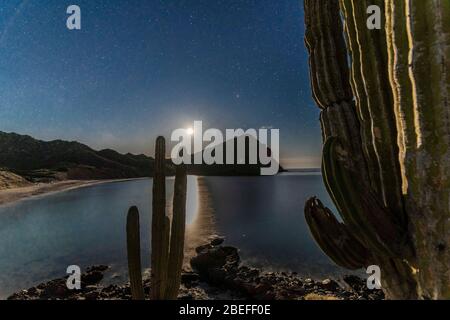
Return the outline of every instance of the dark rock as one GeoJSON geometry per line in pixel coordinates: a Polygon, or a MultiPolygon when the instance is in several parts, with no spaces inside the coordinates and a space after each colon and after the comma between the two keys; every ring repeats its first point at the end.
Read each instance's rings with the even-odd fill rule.
{"type": "Polygon", "coordinates": [[[196,253],[198,254],[205,251],[206,250],[208,250],[212,248],[213,247],[209,244],[205,244],[195,248],[196,253]]]}
{"type": "Polygon", "coordinates": [[[36,295],[38,293],[38,289],[35,287],[31,288],[27,291],[27,294],[32,295],[36,295]]]}
{"type": "Polygon", "coordinates": [[[96,291],[91,291],[93,292],[89,292],[84,295],[84,296],[86,300],[97,300],[99,298],[100,294],[100,293],[96,291]]]}
{"type": "Polygon", "coordinates": [[[358,291],[363,287],[365,287],[365,281],[360,278],[356,276],[352,275],[348,275],[343,277],[344,282],[350,286],[353,290],[358,291]]]}
{"type": "Polygon", "coordinates": [[[65,282],[63,281],[53,281],[55,282],[50,282],[43,290],[40,296],[47,299],[56,298],[60,299],[65,298],[72,294],[71,290],[68,289],[65,282]]]}
{"type": "Polygon", "coordinates": [[[327,290],[334,291],[338,289],[339,288],[339,284],[335,281],[330,279],[326,279],[321,282],[320,287],[327,290]]]}
{"type": "Polygon", "coordinates": [[[240,259],[238,254],[238,250],[233,247],[206,247],[202,246],[197,252],[199,254],[191,259],[191,265],[193,269],[199,272],[200,276],[204,275],[208,275],[210,270],[224,267],[226,265],[229,267],[237,267],[240,259]]]}
{"type": "Polygon", "coordinates": [[[197,281],[199,281],[200,278],[198,274],[193,272],[186,272],[181,275],[181,282],[185,284],[185,283],[189,283],[197,281]]]}
{"type": "Polygon", "coordinates": [[[306,292],[305,288],[299,286],[297,287],[289,288],[289,292],[290,291],[293,293],[297,296],[303,296],[306,292]]]}
{"type": "Polygon", "coordinates": [[[82,286],[85,286],[97,284],[103,279],[103,274],[101,271],[95,270],[88,273],[82,275],[81,278],[82,286]]]}
{"type": "Polygon", "coordinates": [[[223,244],[223,243],[225,239],[220,237],[217,237],[213,239],[212,240],[210,243],[210,245],[214,246],[218,246],[222,244],[223,244]]]}
{"type": "Polygon", "coordinates": [[[109,269],[109,266],[103,265],[96,265],[94,266],[89,267],[86,269],[86,273],[88,273],[96,271],[100,272],[104,272],[109,269]]]}
{"type": "Polygon", "coordinates": [[[94,291],[98,289],[99,288],[95,285],[89,285],[87,286],[83,288],[82,287],[83,291],[88,292],[94,291]]]}
{"type": "Polygon", "coordinates": [[[255,268],[251,269],[250,269],[247,275],[250,277],[258,277],[260,273],[261,272],[257,269],[253,269],[255,268]]]}

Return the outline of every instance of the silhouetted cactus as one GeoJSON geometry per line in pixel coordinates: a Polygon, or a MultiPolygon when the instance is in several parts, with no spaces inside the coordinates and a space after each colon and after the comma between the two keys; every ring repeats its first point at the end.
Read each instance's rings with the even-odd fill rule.
{"type": "Polygon", "coordinates": [[[340,223],[315,197],[308,201],[305,208],[305,214],[312,233],[321,247],[337,264],[352,269],[375,264],[381,266],[383,288],[389,298],[450,298],[450,45],[450,2],[443,0],[305,0],[306,44],[310,53],[310,65],[313,96],[321,110],[321,122],[324,145],[322,169],[325,185],[344,222],[340,223]],[[382,8],[385,28],[381,30],[368,30],[367,25],[367,7],[375,4],[382,8]]]}
{"type": "Polygon", "coordinates": [[[142,280],[141,260],[140,235],[139,212],[137,207],[130,207],[127,218],[127,244],[128,264],[130,283],[132,298],[136,300],[144,300],[145,298],[142,280]]]}
{"type": "MultiPolygon", "coordinates": [[[[166,213],[165,176],[165,141],[163,137],[158,137],[156,142],[155,163],[153,182],[152,222],[151,249],[151,298],[155,300],[171,300],[177,298],[181,280],[181,274],[184,255],[185,226],[186,214],[186,197],[187,181],[186,170],[184,166],[177,166],[176,171],[173,205],[172,223],[166,213]]],[[[133,299],[142,299],[143,293],[140,260],[139,227],[139,214],[136,207],[129,210],[127,227],[129,271],[133,299]]]]}

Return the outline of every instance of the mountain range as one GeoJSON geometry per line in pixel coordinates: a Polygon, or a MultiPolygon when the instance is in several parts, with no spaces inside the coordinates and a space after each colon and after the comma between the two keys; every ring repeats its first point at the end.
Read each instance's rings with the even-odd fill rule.
{"type": "MultiPolygon", "coordinates": [[[[22,135],[15,133],[0,132],[0,167],[23,177],[30,181],[37,182],[47,182],[57,180],[82,180],[105,179],[115,179],[149,177],[153,175],[154,159],[143,154],[137,155],[129,153],[125,154],[109,149],[97,151],[84,144],[74,141],[65,141],[61,140],[47,141],[39,140],[27,135],[22,135]]],[[[188,173],[200,175],[259,175],[260,165],[226,165],[222,166],[216,165],[210,166],[204,165],[188,165],[188,173]]],[[[174,166],[168,158],[166,171],[170,176],[174,171],[174,166]]]]}

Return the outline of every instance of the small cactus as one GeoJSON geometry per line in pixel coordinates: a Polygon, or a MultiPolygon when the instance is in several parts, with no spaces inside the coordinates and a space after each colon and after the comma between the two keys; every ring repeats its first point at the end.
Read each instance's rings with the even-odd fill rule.
{"type": "MultiPolygon", "coordinates": [[[[165,175],[165,139],[159,136],[156,142],[155,163],[153,182],[152,222],[151,249],[151,300],[172,300],[177,298],[181,280],[181,273],[184,256],[185,225],[186,215],[186,197],[187,181],[186,170],[184,166],[176,167],[172,222],[166,214],[165,175]]],[[[129,273],[133,299],[143,299],[143,291],[140,260],[139,225],[139,214],[136,207],[132,207],[129,212],[127,224],[128,254],[129,273]]]]}
{"type": "Polygon", "coordinates": [[[130,283],[132,298],[135,300],[143,300],[145,299],[143,287],[142,282],[141,259],[140,244],[140,235],[139,212],[136,206],[130,208],[128,213],[127,220],[127,244],[128,264],[130,283]]]}

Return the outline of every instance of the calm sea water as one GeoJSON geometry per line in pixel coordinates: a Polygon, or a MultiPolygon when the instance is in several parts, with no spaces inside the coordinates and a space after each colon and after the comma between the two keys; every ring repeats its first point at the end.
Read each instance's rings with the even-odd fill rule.
{"type": "MultiPolygon", "coordinates": [[[[112,266],[107,282],[126,282],[126,244],[125,229],[127,208],[137,204],[141,212],[141,235],[144,267],[149,265],[149,242],[151,195],[151,179],[97,185],[26,200],[0,207],[0,299],[14,292],[63,275],[68,265],[76,264],[83,268],[95,264],[104,264],[112,266]]],[[[300,175],[296,174],[271,177],[211,177],[203,178],[209,192],[214,214],[216,232],[226,237],[226,243],[240,248],[243,259],[248,263],[277,270],[289,270],[296,271],[305,276],[320,277],[340,274],[344,271],[336,267],[320,250],[311,237],[303,216],[304,201],[310,196],[317,195],[328,205],[332,207],[324,188],[320,175],[300,175]]],[[[188,224],[193,224],[198,210],[196,177],[188,177],[188,224]]],[[[173,180],[167,180],[168,199],[173,192],[173,180]]]]}
{"type": "MultiPolygon", "coordinates": [[[[97,264],[103,264],[112,266],[109,276],[114,277],[108,282],[122,282],[127,279],[126,230],[126,217],[129,206],[137,205],[140,210],[142,259],[145,267],[149,266],[150,254],[151,202],[152,179],[144,179],[124,182],[102,184],[29,199],[10,205],[0,207],[0,298],[4,298],[16,291],[27,288],[47,280],[64,276],[68,265],[78,265],[82,268],[97,264]]],[[[197,209],[197,186],[195,177],[188,177],[188,186],[187,224],[193,222],[197,209]]],[[[167,184],[168,201],[173,193],[173,179],[168,179],[167,184]]]]}
{"type": "Polygon", "coordinates": [[[336,212],[334,207],[324,187],[321,174],[316,173],[294,174],[288,173],[270,177],[210,177],[204,178],[210,191],[215,212],[216,228],[219,233],[225,236],[228,244],[237,246],[241,251],[241,256],[243,260],[252,265],[278,271],[295,271],[305,277],[322,278],[328,276],[338,276],[349,272],[336,266],[319,248],[310,233],[304,217],[304,204],[309,197],[316,196],[320,198],[326,206],[336,212]]]}

